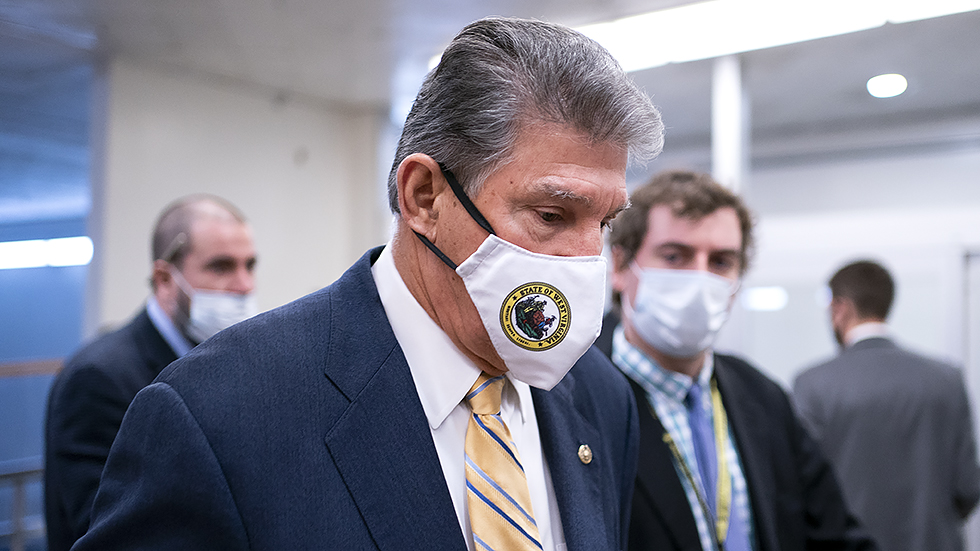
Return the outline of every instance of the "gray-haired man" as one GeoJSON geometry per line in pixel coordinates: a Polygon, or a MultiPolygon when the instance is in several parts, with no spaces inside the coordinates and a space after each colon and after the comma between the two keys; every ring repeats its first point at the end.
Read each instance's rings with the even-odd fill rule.
{"type": "Polygon", "coordinates": [[[591,345],[600,327],[605,266],[601,255],[603,227],[626,206],[625,172],[629,158],[650,158],[661,148],[662,125],[658,113],[602,47],[566,27],[517,19],[484,19],[465,28],[447,48],[438,67],[427,76],[407,121],[391,171],[389,194],[399,221],[391,243],[369,252],[332,286],[221,334],[169,368],[135,400],[109,460],[95,507],[95,524],[78,549],[508,549],[623,549],[636,460],[636,409],[628,385],[591,345]],[[486,410],[474,401],[491,387],[500,399],[486,410]]]}

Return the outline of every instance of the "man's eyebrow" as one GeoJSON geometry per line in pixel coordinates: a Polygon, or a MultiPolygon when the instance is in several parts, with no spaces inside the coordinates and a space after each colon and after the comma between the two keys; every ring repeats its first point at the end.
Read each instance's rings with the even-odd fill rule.
{"type": "MultiPolygon", "coordinates": [[[[668,241],[657,245],[656,249],[672,248],[688,250],[693,250],[695,247],[691,245],[679,242],[668,241]]],[[[725,248],[720,249],[714,249],[708,252],[711,254],[730,254],[739,255],[740,253],[739,249],[725,248]]]]}
{"type": "Polygon", "coordinates": [[[224,255],[220,255],[212,258],[207,261],[205,265],[207,267],[216,267],[224,265],[234,264],[236,261],[233,257],[224,255]]]}
{"type": "Polygon", "coordinates": [[[688,244],[682,243],[680,242],[669,241],[658,244],[655,249],[664,249],[668,248],[683,249],[693,249],[694,247],[688,244]]]}
{"type": "Polygon", "coordinates": [[[534,192],[554,198],[569,201],[581,203],[587,206],[591,206],[593,202],[591,198],[574,192],[562,186],[548,182],[538,182],[534,188],[534,192]]]}

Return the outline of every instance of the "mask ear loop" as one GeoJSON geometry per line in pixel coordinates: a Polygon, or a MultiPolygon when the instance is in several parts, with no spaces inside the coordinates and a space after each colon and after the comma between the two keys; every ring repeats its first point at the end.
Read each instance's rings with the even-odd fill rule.
{"type": "Polygon", "coordinates": [[[638,280],[642,280],[642,269],[636,262],[635,258],[630,261],[629,267],[631,272],[636,276],[638,280]]]}
{"type": "MultiPolygon", "coordinates": [[[[620,296],[621,306],[625,317],[632,323],[632,319],[634,310],[630,299],[627,293],[621,293],[620,296]]],[[[639,287],[642,281],[642,270],[636,262],[635,258],[630,261],[629,268],[637,279],[637,295],[639,292],[639,287]]]]}
{"type": "MultiPolygon", "coordinates": [[[[482,228],[492,235],[496,234],[489,223],[472,202],[463,189],[454,175],[443,163],[439,163],[439,167],[455,195],[461,204],[474,221],[482,228]]],[[[413,230],[413,233],[441,260],[454,271],[459,267],[441,251],[429,240],[421,234],[413,230]]]]}
{"type": "Polygon", "coordinates": [[[179,269],[177,269],[175,265],[171,264],[172,269],[170,271],[171,276],[174,280],[180,290],[186,294],[189,298],[193,299],[194,294],[196,291],[193,286],[190,285],[183,276],[179,269]]]}
{"type": "Polygon", "coordinates": [[[733,298],[741,289],[743,281],[741,275],[734,282],[730,289],[730,293],[733,298]]]}
{"type": "Polygon", "coordinates": [[[429,240],[424,236],[416,231],[413,230],[416,236],[441,260],[454,271],[459,267],[451,260],[429,240]]]}
{"type": "Polygon", "coordinates": [[[454,175],[443,163],[439,163],[439,166],[450,187],[462,205],[474,220],[485,230],[495,236],[495,232],[489,223],[472,202],[463,189],[454,175]]]}

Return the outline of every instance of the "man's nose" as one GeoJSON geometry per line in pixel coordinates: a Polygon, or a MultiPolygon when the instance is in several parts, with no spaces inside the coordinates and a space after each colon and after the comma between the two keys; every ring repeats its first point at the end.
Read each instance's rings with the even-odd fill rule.
{"type": "Polygon", "coordinates": [[[579,233],[575,238],[571,239],[567,246],[563,252],[563,256],[594,256],[602,254],[603,244],[604,244],[602,230],[599,228],[594,230],[589,230],[579,233]]]}
{"type": "Polygon", "coordinates": [[[234,275],[230,286],[229,291],[240,294],[246,294],[250,293],[254,290],[255,284],[254,273],[246,267],[242,266],[237,269],[234,275]]]}
{"type": "Polygon", "coordinates": [[[692,264],[690,269],[700,271],[704,271],[706,272],[711,271],[709,263],[709,257],[707,253],[699,253],[694,256],[692,264]]]}

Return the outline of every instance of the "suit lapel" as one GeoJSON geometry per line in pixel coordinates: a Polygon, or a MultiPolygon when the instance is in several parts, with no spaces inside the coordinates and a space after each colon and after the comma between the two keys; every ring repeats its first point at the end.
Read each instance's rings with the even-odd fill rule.
{"type": "Polygon", "coordinates": [[[669,449],[662,438],[665,431],[660,421],[654,416],[645,392],[636,382],[629,380],[635,394],[638,407],[640,430],[639,461],[636,492],[641,495],[634,496],[634,501],[639,497],[649,502],[663,520],[665,528],[670,531],[678,549],[700,549],[701,545],[695,521],[669,449]]]}
{"type": "Polygon", "coordinates": [[[761,545],[761,549],[779,549],[776,534],[776,517],[774,508],[778,502],[773,479],[774,466],[770,462],[771,455],[769,447],[771,419],[753,396],[752,389],[746,386],[724,359],[716,355],[714,368],[724,406],[737,446],[749,493],[755,529],[755,536],[761,545]]]}
{"type": "Polygon", "coordinates": [[[326,434],[325,443],[378,548],[383,551],[400,551],[406,549],[465,550],[465,544],[426,419],[408,365],[388,323],[370,272],[369,255],[376,259],[379,248],[362,257],[336,284],[336,292],[330,295],[330,339],[326,375],[351,402],[348,407],[326,434]],[[365,338],[371,338],[371,346],[364,346],[365,338]]]}
{"type": "Polygon", "coordinates": [[[395,349],[326,437],[326,445],[379,549],[394,551],[409,549],[465,549],[465,544],[426,419],[407,365],[399,349],[395,349]]]}
{"type": "Polygon", "coordinates": [[[605,526],[602,493],[600,487],[601,457],[595,457],[592,463],[586,465],[577,457],[580,445],[597,444],[601,441],[600,433],[575,409],[571,391],[574,385],[574,376],[570,371],[559,385],[550,391],[545,391],[535,388],[531,389],[538,423],[542,449],[550,471],[568,551],[581,551],[609,548],[611,542],[615,542],[617,535],[608,533],[605,526]]]}

